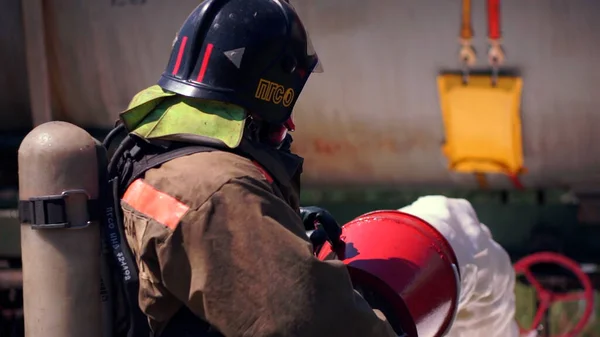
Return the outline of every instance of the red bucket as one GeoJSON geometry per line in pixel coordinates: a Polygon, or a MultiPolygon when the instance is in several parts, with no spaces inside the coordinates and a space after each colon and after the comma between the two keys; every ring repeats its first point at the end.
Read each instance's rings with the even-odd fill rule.
{"type": "Polygon", "coordinates": [[[409,214],[394,210],[383,210],[364,214],[343,226],[341,239],[344,243],[343,247],[333,252],[329,244],[325,245],[317,255],[322,260],[329,259],[334,252],[346,264],[354,284],[369,288],[381,294],[394,308],[400,326],[411,337],[432,337],[443,336],[450,328],[456,314],[460,289],[460,278],[457,259],[451,246],[441,233],[424,220],[409,214]]]}

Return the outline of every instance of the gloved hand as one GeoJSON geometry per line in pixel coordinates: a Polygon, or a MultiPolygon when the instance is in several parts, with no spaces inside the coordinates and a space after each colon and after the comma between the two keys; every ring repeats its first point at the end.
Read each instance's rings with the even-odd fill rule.
{"type": "Polygon", "coordinates": [[[314,206],[307,207],[300,207],[300,214],[306,231],[313,231],[309,236],[316,250],[328,240],[334,247],[341,243],[340,237],[341,235],[341,228],[337,222],[329,212],[322,208],[314,206]]]}

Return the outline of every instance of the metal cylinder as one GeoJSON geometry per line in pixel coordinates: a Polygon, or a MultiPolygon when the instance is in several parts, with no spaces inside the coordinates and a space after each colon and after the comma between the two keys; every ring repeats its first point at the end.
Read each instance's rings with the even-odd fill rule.
{"type": "Polygon", "coordinates": [[[98,199],[98,166],[96,141],[84,130],[72,124],[63,122],[49,122],[36,127],[25,137],[18,151],[19,179],[19,191],[21,203],[51,197],[62,197],[64,201],[65,217],[68,221],[66,226],[55,224],[34,225],[21,222],[25,331],[25,337],[102,337],[100,290],[100,235],[99,224],[95,221],[89,221],[89,201],[98,199]]]}
{"type": "Polygon", "coordinates": [[[398,317],[388,317],[388,320],[396,320],[408,337],[439,337],[444,335],[451,326],[457,312],[460,287],[460,278],[458,270],[458,261],[452,248],[443,235],[422,219],[399,211],[385,210],[365,214],[353,220],[342,227],[343,248],[332,250],[330,245],[326,244],[317,256],[323,260],[330,258],[333,251],[347,265],[354,286],[367,288],[381,294],[394,309],[394,314],[398,317]]]}

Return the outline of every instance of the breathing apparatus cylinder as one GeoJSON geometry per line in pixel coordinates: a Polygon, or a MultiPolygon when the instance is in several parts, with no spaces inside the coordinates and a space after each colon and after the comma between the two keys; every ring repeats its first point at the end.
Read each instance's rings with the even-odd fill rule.
{"type": "Polygon", "coordinates": [[[70,123],[54,121],[43,124],[35,128],[25,137],[18,151],[19,184],[23,278],[25,337],[102,337],[100,285],[100,247],[101,241],[97,205],[99,190],[98,156],[106,155],[95,139],[84,130],[70,123]]]}

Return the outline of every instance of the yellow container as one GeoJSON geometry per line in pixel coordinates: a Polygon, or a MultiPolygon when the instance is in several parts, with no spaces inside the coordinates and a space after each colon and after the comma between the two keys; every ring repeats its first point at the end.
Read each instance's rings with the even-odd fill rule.
{"type": "Polygon", "coordinates": [[[478,75],[469,76],[469,81],[464,85],[462,75],[446,74],[440,75],[437,79],[446,138],[442,150],[449,162],[449,169],[463,173],[503,173],[508,175],[515,176],[524,171],[520,110],[522,86],[522,79],[518,77],[501,76],[497,78],[496,85],[492,86],[492,76],[478,75]]]}

